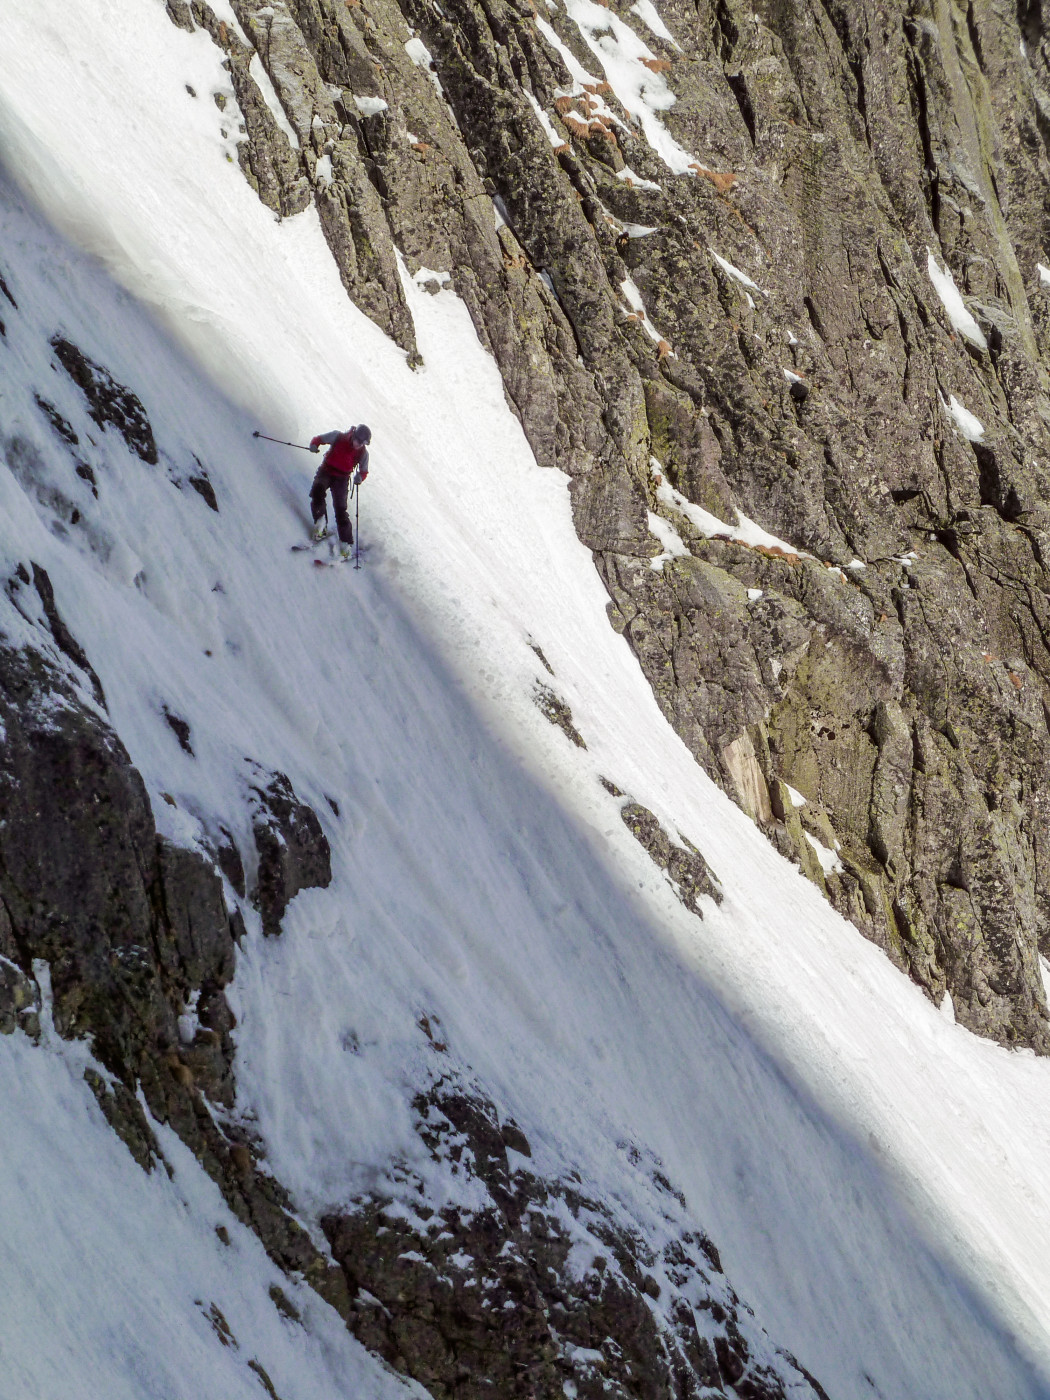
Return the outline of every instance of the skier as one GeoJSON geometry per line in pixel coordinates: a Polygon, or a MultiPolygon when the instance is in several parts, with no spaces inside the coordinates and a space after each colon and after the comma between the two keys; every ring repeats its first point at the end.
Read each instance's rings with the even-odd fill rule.
{"type": "Polygon", "coordinates": [[[337,430],[312,438],[309,449],[316,453],[322,444],[328,445],[329,449],[313,480],[310,495],[312,517],[315,523],[313,534],[315,540],[324,539],[328,532],[326,517],[326,494],[331,491],[340,545],[340,556],[345,560],[350,559],[353,540],[353,531],[347,505],[350,487],[358,488],[368,476],[368,455],[367,446],[371,439],[370,429],[363,424],[344,431],[337,430]]]}

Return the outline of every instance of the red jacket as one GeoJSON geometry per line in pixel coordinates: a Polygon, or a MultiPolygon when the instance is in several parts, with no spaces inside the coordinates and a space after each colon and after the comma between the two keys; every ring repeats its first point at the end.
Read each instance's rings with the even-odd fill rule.
{"type": "Polygon", "coordinates": [[[368,474],[368,452],[366,446],[359,446],[352,441],[353,429],[344,432],[333,432],[313,438],[310,445],[312,448],[325,444],[331,444],[322,465],[334,475],[350,476],[356,473],[356,482],[363,482],[368,474]]]}

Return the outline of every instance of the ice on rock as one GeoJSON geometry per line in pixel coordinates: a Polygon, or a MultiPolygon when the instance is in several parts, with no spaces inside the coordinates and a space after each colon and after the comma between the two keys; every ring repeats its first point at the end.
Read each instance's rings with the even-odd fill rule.
{"type": "Polygon", "coordinates": [[[354,101],[355,105],[362,116],[369,117],[377,115],[388,110],[388,103],[382,98],[375,96],[355,96],[354,101]]]}
{"type": "Polygon", "coordinates": [[[950,269],[940,267],[932,251],[928,249],[927,271],[931,281],[954,329],[972,344],[982,349],[987,349],[987,338],[965,305],[950,269]]]}
{"type": "Polygon", "coordinates": [[[983,439],[985,432],[983,424],[973,413],[964,407],[954,395],[949,395],[948,403],[943,405],[949,412],[959,430],[967,441],[974,442],[979,442],[983,439]]]}
{"type": "Polygon", "coordinates": [[[680,47],[659,14],[652,0],[636,0],[630,8],[656,36],[673,45],[676,49],[680,47]]]}
{"type": "Polygon", "coordinates": [[[725,273],[744,287],[755,291],[764,296],[768,296],[749,276],[712,249],[710,249],[712,256],[725,273]]]}
{"type": "Polygon", "coordinates": [[[285,135],[294,149],[300,149],[299,137],[287,116],[258,52],[252,54],[249,66],[249,73],[261,93],[266,104],[279,128],[285,135]]]}

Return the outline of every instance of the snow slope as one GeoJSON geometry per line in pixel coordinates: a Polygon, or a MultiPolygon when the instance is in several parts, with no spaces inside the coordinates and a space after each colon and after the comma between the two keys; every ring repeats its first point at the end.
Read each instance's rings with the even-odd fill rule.
{"type": "MultiPolygon", "coordinates": [[[[12,177],[34,193],[43,215],[5,186],[0,265],[19,309],[0,303],[8,334],[0,344],[0,566],[32,558],[50,571],[60,608],[102,678],[114,724],[149,786],[159,827],[186,844],[223,821],[248,850],[244,757],[284,770],[323,820],[333,849],[333,885],[298,896],[279,941],[250,930],[230,996],[238,1016],[239,1103],[306,1219],[370,1186],[397,1155],[430,1172],[408,1116],[412,1088],[433,1053],[416,1022],[437,1016],[451,1051],[525,1129],[541,1169],[576,1167],[594,1190],[644,1215],[648,1186],[625,1149],[654,1153],[720,1249],[729,1277],[777,1341],[791,1348],[834,1397],[1008,1397],[1050,1395],[1050,1065],[974,1039],[931,1006],[802,879],[708,781],[664,721],[625,643],[607,625],[604,590],[572,530],[566,479],[537,468],[460,303],[405,284],[426,366],[422,373],[346,300],[312,211],[278,224],[241,179],[210,94],[228,87],[208,39],[172,28],[158,0],[34,0],[6,13],[0,135],[12,177]],[[316,570],[286,547],[303,533],[311,457],[252,441],[252,428],[298,439],[363,417],[374,428],[373,472],[363,497],[364,570],[316,570]],[[76,388],[53,364],[47,339],[59,329],[136,391],[147,408],[163,455],[151,468],[89,422],[76,388]],[[627,831],[597,777],[605,775],[700,847],[727,892],[724,904],[693,918],[627,831]],[[77,431],[100,484],[97,502],[33,399],[42,392],[77,431]],[[568,700],[589,748],[576,750],[532,703],[538,681],[568,700]],[[185,483],[197,455],[217,488],[218,516],[185,483]],[[163,717],[164,704],[190,721],[195,759],[182,752],[163,717]]],[[[194,1300],[224,1300],[242,1357],[259,1355],[282,1395],[385,1394],[396,1384],[314,1303],[301,1330],[256,1307],[273,1270],[245,1236],[231,1260],[213,1240],[224,1207],[174,1143],[175,1182],[143,1177],[103,1122],[60,1044],[33,1050],[19,1039],[0,1041],[2,1137],[21,1148],[0,1154],[0,1248],[28,1303],[0,1312],[0,1353],[18,1357],[19,1394],[241,1394],[206,1369],[223,1350],[194,1300]],[[72,1233],[51,1202],[69,1197],[83,1233],[72,1233]],[[302,1379],[283,1388],[276,1373],[302,1359],[302,1379]],[[77,1281],[74,1257],[89,1258],[90,1289],[77,1281]]]]}

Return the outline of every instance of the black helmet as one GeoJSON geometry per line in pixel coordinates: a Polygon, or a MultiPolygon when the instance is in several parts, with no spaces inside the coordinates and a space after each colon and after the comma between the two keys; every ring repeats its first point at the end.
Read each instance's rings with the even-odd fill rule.
{"type": "Polygon", "coordinates": [[[367,445],[371,440],[371,430],[366,425],[360,424],[353,431],[353,436],[356,442],[360,445],[367,445]]]}

